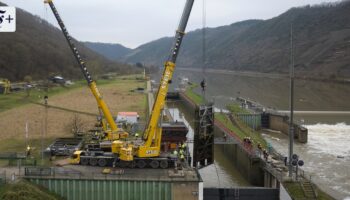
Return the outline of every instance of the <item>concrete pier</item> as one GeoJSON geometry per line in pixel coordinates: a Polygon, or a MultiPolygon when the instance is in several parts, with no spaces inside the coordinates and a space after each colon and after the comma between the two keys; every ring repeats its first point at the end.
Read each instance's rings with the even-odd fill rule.
{"type": "MultiPolygon", "coordinates": [[[[289,134],[289,117],[285,115],[275,114],[271,114],[270,112],[269,117],[269,129],[276,130],[281,132],[287,135],[289,134]]],[[[308,139],[308,130],[304,127],[300,125],[296,124],[294,124],[294,136],[297,141],[301,143],[307,143],[308,139]]]]}

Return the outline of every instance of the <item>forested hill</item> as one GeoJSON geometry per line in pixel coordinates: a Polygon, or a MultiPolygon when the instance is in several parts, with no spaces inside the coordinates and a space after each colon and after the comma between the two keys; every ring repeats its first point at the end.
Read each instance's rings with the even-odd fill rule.
{"type": "Polygon", "coordinates": [[[131,52],[131,49],[130,49],[119,44],[102,43],[94,42],[84,42],[84,45],[88,47],[90,49],[100,54],[113,61],[117,61],[117,60],[131,52]]]}
{"type": "MultiPolygon", "coordinates": [[[[293,8],[282,14],[274,18],[267,20],[250,20],[237,23],[227,26],[206,29],[206,68],[267,72],[287,72],[290,62],[290,35],[291,25],[293,22],[296,70],[299,75],[304,76],[315,76],[328,78],[333,77],[350,77],[350,1],[343,1],[343,2],[293,8]]],[[[154,65],[161,66],[169,54],[173,38],[161,38],[161,39],[142,45],[121,59],[123,61],[134,63],[140,62],[149,65],[154,65]]],[[[178,66],[183,67],[194,67],[199,68],[203,66],[202,47],[202,30],[197,30],[188,33],[185,37],[181,51],[178,60],[178,66]]]]}
{"type": "MultiPolygon", "coordinates": [[[[50,75],[55,74],[59,74],[69,78],[82,78],[81,73],[72,53],[61,31],[57,28],[42,19],[27,12],[17,8],[17,29],[15,33],[0,33],[0,77],[9,79],[13,81],[23,80],[24,76],[29,75],[36,79],[45,79],[50,75]]],[[[94,52],[87,48],[82,44],[74,40],[83,58],[87,61],[87,66],[93,75],[113,71],[126,72],[130,70],[129,66],[124,65],[113,62],[94,52]]],[[[6,5],[0,2],[0,6],[6,5]]]]}

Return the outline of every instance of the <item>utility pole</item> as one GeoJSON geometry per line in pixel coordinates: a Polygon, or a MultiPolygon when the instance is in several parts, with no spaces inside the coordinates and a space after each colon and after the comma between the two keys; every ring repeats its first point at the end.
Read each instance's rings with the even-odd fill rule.
{"type": "Polygon", "coordinates": [[[293,114],[294,108],[294,60],[293,41],[293,24],[291,24],[291,31],[290,36],[291,36],[290,40],[291,44],[290,59],[291,59],[290,70],[290,112],[289,131],[289,177],[292,177],[293,172],[292,159],[293,152],[294,134],[293,114]]]}
{"type": "Polygon", "coordinates": [[[42,131],[41,148],[41,161],[43,165],[44,162],[44,137],[47,138],[45,137],[47,133],[48,120],[47,122],[48,114],[48,98],[47,94],[44,98],[45,110],[44,117],[44,121],[42,127],[42,131]]]}

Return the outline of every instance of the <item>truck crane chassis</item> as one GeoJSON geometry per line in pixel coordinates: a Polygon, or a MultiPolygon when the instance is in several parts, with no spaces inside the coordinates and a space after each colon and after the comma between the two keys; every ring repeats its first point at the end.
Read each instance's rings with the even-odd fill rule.
{"type": "Polygon", "coordinates": [[[153,158],[142,158],[134,157],[133,161],[123,161],[119,159],[118,155],[112,153],[95,151],[96,152],[83,152],[80,156],[80,164],[83,165],[97,166],[104,167],[109,166],[125,168],[151,168],[155,169],[160,168],[165,169],[170,167],[174,167],[175,163],[177,160],[177,156],[169,154],[164,157],[161,156],[153,158]]]}

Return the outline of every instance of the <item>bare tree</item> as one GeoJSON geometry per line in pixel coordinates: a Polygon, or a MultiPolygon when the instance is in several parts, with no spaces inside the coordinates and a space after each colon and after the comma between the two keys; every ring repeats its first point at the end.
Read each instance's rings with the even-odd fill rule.
{"type": "Polygon", "coordinates": [[[75,137],[82,133],[84,131],[84,127],[85,125],[83,121],[79,116],[80,115],[76,114],[72,117],[71,124],[69,126],[70,130],[73,134],[75,137]]]}

